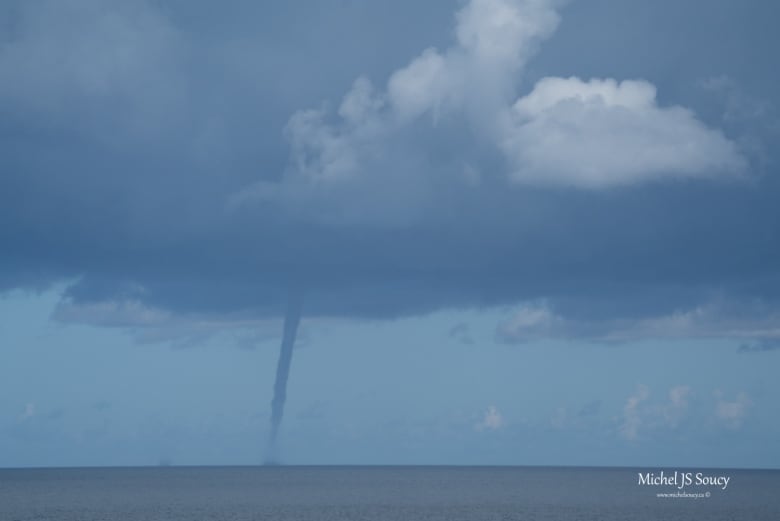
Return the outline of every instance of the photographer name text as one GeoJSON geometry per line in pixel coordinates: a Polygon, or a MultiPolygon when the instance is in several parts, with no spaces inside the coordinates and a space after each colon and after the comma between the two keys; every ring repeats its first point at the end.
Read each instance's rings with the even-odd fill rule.
{"type": "Polygon", "coordinates": [[[683,472],[679,471],[669,472],[660,471],[659,473],[649,472],[638,472],[638,485],[649,486],[674,486],[681,491],[687,486],[716,486],[725,491],[728,486],[731,476],[719,475],[709,475],[702,472],[683,472]]]}

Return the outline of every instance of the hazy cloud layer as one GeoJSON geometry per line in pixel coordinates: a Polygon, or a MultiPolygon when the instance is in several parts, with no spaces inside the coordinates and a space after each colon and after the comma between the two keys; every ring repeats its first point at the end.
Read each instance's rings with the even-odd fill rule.
{"type": "Polygon", "coordinates": [[[649,316],[600,319],[567,317],[557,313],[547,304],[527,304],[516,310],[497,326],[496,336],[499,341],[510,343],[523,343],[546,338],[553,338],[608,343],[617,343],[643,339],[680,339],[684,338],[703,339],[727,338],[735,341],[743,352],[770,350],[780,341],[780,315],[776,309],[767,307],[763,302],[737,302],[714,299],[690,309],[678,309],[669,314],[649,316]]]}

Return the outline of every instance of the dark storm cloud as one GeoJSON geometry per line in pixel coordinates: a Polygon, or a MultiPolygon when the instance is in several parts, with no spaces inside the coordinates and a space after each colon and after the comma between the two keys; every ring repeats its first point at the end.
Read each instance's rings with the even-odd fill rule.
{"type": "MultiPolygon", "coordinates": [[[[0,289],[35,288],[68,279],[61,316],[90,321],[89,304],[119,301],[173,314],[280,315],[291,284],[304,288],[307,314],[386,317],[422,313],[441,308],[481,306],[543,300],[550,316],[565,317],[564,337],[581,324],[663,316],[704,306],[714,298],[743,302],[760,300],[764,317],[774,317],[780,286],[780,217],[776,202],[780,189],[774,156],[757,158],[742,142],[771,142],[778,78],[762,50],[748,64],[738,50],[777,43],[765,22],[773,3],[674,3],[681,16],[670,17],[665,5],[630,2],[638,11],[604,2],[574,2],[562,10],[559,29],[551,2],[523,2],[531,29],[491,33],[512,43],[491,47],[478,38],[487,11],[505,4],[483,0],[467,5],[453,28],[452,13],[466,4],[302,2],[295,5],[238,3],[219,9],[212,3],[17,2],[5,5],[0,38],[0,242],[0,289]],[[756,117],[762,124],[724,117],[730,101],[700,87],[705,80],[724,76],[771,108],[756,117]],[[574,129],[561,150],[544,151],[534,138],[563,128],[574,129]],[[724,22],[733,47],[723,48],[720,24],[724,22]],[[600,167],[588,178],[577,165],[595,163],[600,167]],[[557,84],[534,82],[550,74],[563,77],[557,84]],[[680,149],[667,131],[694,144],[680,149]],[[576,152],[578,135],[590,135],[587,146],[576,152]],[[509,108],[518,97],[526,100],[518,115],[509,108]],[[639,161],[641,150],[668,151],[639,161]],[[519,49],[516,55],[493,52],[506,47],[519,49]],[[434,78],[418,92],[419,78],[434,78]]],[[[533,328],[506,337],[511,341],[535,336],[533,328]]]]}

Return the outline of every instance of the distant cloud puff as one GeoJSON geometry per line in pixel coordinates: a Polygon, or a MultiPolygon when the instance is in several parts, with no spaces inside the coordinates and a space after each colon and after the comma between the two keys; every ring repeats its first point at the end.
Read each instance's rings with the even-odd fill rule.
{"type": "Polygon", "coordinates": [[[638,384],[635,392],[627,399],[623,409],[623,414],[618,430],[620,437],[633,442],[642,439],[644,432],[657,432],[661,430],[675,430],[682,424],[689,414],[689,401],[691,394],[691,387],[684,385],[677,385],[669,389],[667,401],[653,404],[648,402],[650,395],[650,390],[645,384],[638,384]]]}
{"type": "Polygon", "coordinates": [[[634,441],[638,439],[639,435],[639,429],[643,422],[640,410],[640,405],[648,399],[649,395],[649,389],[644,385],[641,384],[637,386],[636,392],[627,399],[623,409],[623,420],[619,430],[621,436],[627,440],[634,441]]]}
{"type": "Polygon", "coordinates": [[[474,344],[474,340],[471,334],[469,325],[464,322],[459,322],[450,328],[449,333],[449,337],[459,342],[459,343],[469,345],[474,344]]]}
{"type": "Polygon", "coordinates": [[[676,427],[682,421],[688,410],[691,391],[690,386],[679,385],[670,389],[669,394],[669,403],[663,409],[663,415],[665,420],[670,427],[676,427]]]}
{"type": "Polygon", "coordinates": [[[483,419],[474,426],[477,431],[484,431],[486,430],[493,431],[501,429],[505,424],[504,418],[496,406],[490,405],[484,413],[483,419]]]}
{"type": "Polygon", "coordinates": [[[19,417],[19,421],[25,421],[30,419],[35,416],[37,412],[35,403],[31,402],[26,403],[23,411],[19,417]]]}
{"type": "Polygon", "coordinates": [[[652,401],[649,387],[643,384],[638,384],[634,392],[626,399],[621,416],[616,418],[618,437],[631,442],[655,439],[671,433],[691,432],[700,427],[702,421],[708,420],[709,425],[721,429],[732,430],[742,427],[752,403],[747,393],[739,391],[734,398],[729,398],[721,391],[717,390],[712,393],[714,400],[706,402],[693,399],[694,393],[690,385],[676,385],[671,387],[666,395],[666,399],[652,401]]]}
{"type": "Polygon", "coordinates": [[[717,400],[715,414],[716,418],[721,421],[730,428],[739,428],[747,415],[747,411],[752,402],[746,393],[742,392],[738,393],[736,397],[732,400],[727,399],[719,392],[715,393],[717,400]]]}
{"type": "Polygon", "coordinates": [[[776,350],[780,349],[780,336],[772,338],[764,338],[751,342],[747,342],[740,345],[738,351],[742,353],[756,353],[776,350]]]}

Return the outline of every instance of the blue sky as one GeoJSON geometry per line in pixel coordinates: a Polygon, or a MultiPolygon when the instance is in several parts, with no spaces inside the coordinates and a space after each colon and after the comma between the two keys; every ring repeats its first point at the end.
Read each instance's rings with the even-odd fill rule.
{"type": "Polygon", "coordinates": [[[253,464],[263,461],[284,309],[290,292],[303,294],[303,314],[294,353],[279,447],[281,461],[293,463],[368,463],[659,465],[774,467],[779,465],[775,370],[780,344],[780,188],[774,144],[778,137],[775,3],[510,0],[477,0],[431,4],[332,1],[285,4],[182,2],[7,2],[0,9],[0,387],[0,466],[199,464],[253,464]]]}

